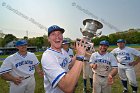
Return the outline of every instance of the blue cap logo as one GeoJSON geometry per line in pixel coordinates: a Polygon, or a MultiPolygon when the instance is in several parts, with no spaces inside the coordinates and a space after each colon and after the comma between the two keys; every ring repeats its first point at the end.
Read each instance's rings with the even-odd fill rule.
{"type": "Polygon", "coordinates": [[[109,42],[105,40],[104,40],[100,42],[100,45],[104,45],[109,46],[109,42]]]}
{"type": "Polygon", "coordinates": [[[18,40],[15,45],[18,46],[20,46],[27,45],[27,41],[25,40],[18,40]]]}
{"type": "Polygon", "coordinates": [[[118,38],[117,43],[125,43],[125,40],[123,39],[119,39],[118,38]]]}
{"type": "Polygon", "coordinates": [[[48,29],[48,36],[54,31],[61,31],[63,34],[65,30],[64,29],[59,27],[60,26],[54,25],[52,27],[51,25],[48,29]]]}
{"type": "Polygon", "coordinates": [[[69,44],[71,43],[67,40],[63,40],[62,44],[69,44]]]}

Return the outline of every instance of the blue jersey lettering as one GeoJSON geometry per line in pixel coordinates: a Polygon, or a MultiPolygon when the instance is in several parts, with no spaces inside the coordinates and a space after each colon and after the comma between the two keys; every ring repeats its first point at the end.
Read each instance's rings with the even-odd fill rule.
{"type": "Polygon", "coordinates": [[[33,64],[33,61],[27,60],[26,61],[22,61],[15,64],[15,66],[16,68],[23,65],[28,64],[33,64]]]}

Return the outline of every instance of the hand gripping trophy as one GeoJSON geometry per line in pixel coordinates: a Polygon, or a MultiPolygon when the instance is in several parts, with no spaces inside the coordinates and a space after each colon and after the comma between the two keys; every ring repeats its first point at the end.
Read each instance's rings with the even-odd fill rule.
{"type": "MultiPolygon", "coordinates": [[[[91,19],[85,19],[83,22],[84,28],[82,29],[81,27],[80,30],[83,36],[83,39],[86,39],[87,42],[85,43],[89,45],[88,46],[87,51],[91,51],[95,48],[92,46],[94,46],[92,42],[91,44],[91,41],[93,37],[97,37],[97,36],[101,35],[102,32],[97,33],[97,29],[99,29],[103,28],[102,22],[101,24],[99,21],[91,19]]],[[[80,39],[77,39],[77,41],[80,41],[80,39]]]]}

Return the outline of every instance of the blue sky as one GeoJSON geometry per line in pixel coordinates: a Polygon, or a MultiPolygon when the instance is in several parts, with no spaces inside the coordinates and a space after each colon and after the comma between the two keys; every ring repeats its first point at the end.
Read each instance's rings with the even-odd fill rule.
{"type": "Polygon", "coordinates": [[[118,31],[122,31],[127,30],[131,28],[140,28],[140,4],[140,0],[0,0],[0,29],[3,33],[8,34],[13,34],[17,37],[23,38],[22,37],[27,35],[27,31],[28,32],[28,36],[31,37],[41,36],[47,33],[46,29],[50,26],[56,24],[54,25],[58,25],[62,27],[66,30],[64,34],[64,37],[68,37],[72,39],[81,38],[82,38],[82,35],[79,29],[84,27],[82,23],[84,19],[92,19],[100,21],[103,25],[103,28],[98,30],[98,31],[102,31],[102,35],[106,35],[117,32],[118,31]]]}

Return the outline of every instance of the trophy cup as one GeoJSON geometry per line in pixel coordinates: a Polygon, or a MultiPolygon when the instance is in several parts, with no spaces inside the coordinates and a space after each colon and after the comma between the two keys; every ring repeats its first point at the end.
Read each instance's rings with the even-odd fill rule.
{"type": "MultiPolygon", "coordinates": [[[[84,28],[82,29],[81,27],[80,30],[83,36],[83,39],[86,39],[87,42],[85,43],[88,44],[88,48],[85,50],[89,51],[93,50],[93,43],[91,43],[91,41],[93,37],[97,37],[97,36],[101,35],[101,32],[97,33],[97,30],[103,28],[102,22],[101,24],[99,21],[91,19],[85,19],[83,22],[84,28]]],[[[80,39],[77,39],[77,41],[80,41],[80,39]]]]}

